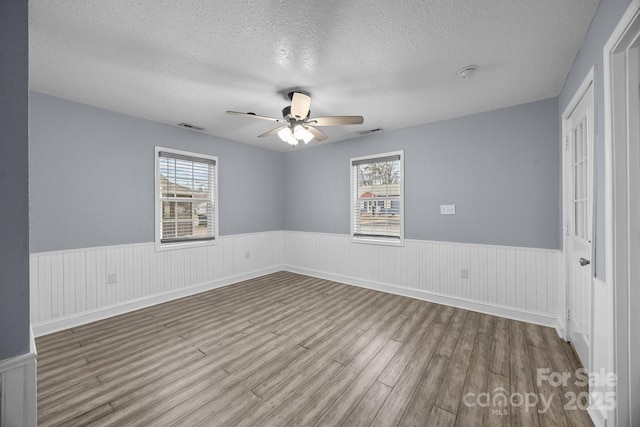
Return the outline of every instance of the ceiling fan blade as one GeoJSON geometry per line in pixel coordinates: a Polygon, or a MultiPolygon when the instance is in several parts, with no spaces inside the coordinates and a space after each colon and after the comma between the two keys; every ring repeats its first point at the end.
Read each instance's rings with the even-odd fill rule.
{"type": "Polygon", "coordinates": [[[278,122],[282,123],[286,123],[287,122],[283,119],[282,119],[271,117],[260,115],[258,115],[254,113],[248,112],[250,113],[245,113],[233,111],[226,111],[226,113],[234,115],[236,115],[248,117],[261,119],[265,120],[278,122]]]}
{"type": "Polygon", "coordinates": [[[298,92],[293,92],[290,113],[299,120],[306,118],[309,113],[311,99],[308,95],[298,92]]]}
{"type": "Polygon", "coordinates": [[[288,126],[284,126],[282,127],[276,128],[268,131],[260,135],[258,135],[259,138],[264,137],[266,137],[274,135],[282,129],[287,127],[288,126]]]}
{"type": "Polygon", "coordinates": [[[327,117],[321,117],[309,119],[308,123],[312,124],[315,126],[327,126],[350,125],[361,124],[365,121],[362,116],[329,116],[327,117]]]}
{"type": "Polygon", "coordinates": [[[314,136],[316,140],[321,141],[322,141],[328,138],[327,135],[312,126],[308,126],[307,128],[314,136]]]}

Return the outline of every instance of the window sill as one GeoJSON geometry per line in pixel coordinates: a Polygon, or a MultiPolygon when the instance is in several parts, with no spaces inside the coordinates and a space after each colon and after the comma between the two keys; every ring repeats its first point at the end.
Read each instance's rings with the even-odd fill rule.
{"type": "Polygon", "coordinates": [[[212,240],[202,241],[186,242],[166,243],[162,243],[156,242],[155,248],[156,252],[167,251],[207,246],[214,246],[218,244],[218,238],[212,240]]]}
{"type": "Polygon", "coordinates": [[[395,239],[376,238],[366,237],[353,237],[352,235],[351,241],[352,243],[376,245],[389,246],[404,247],[404,239],[400,238],[399,240],[395,239]]]}

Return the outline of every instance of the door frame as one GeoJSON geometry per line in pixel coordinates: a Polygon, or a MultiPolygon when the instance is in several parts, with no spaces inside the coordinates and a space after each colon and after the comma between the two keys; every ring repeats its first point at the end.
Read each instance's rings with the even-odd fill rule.
{"type": "Polygon", "coordinates": [[[631,287],[632,280],[637,271],[631,270],[630,257],[640,255],[638,248],[630,244],[629,211],[638,214],[638,197],[630,197],[629,180],[640,178],[637,173],[640,164],[637,154],[637,127],[635,133],[628,119],[629,115],[637,117],[640,111],[638,87],[640,70],[637,47],[640,36],[640,0],[632,0],[603,49],[604,81],[605,145],[605,191],[606,279],[611,295],[612,324],[610,328],[612,340],[611,368],[619,377],[615,390],[617,403],[615,411],[609,411],[613,421],[612,425],[630,425],[640,423],[640,408],[629,403],[640,397],[639,373],[637,363],[640,352],[640,336],[632,334],[631,325],[640,322],[640,311],[631,309],[640,306],[640,291],[631,287]],[[635,144],[629,144],[629,139],[634,139],[635,144]],[[627,61],[631,51],[632,61],[627,61]]]}
{"type": "MultiPolygon", "coordinates": [[[[568,119],[589,89],[593,90],[592,106],[592,117],[589,124],[589,131],[592,136],[591,153],[590,178],[591,221],[590,228],[591,242],[590,267],[591,288],[593,284],[595,257],[595,193],[595,137],[596,133],[595,122],[596,111],[595,98],[595,67],[592,67],[566,107],[561,116],[562,124],[562,138],[561,142],[562,156],[562,224],[563,246],[563,267],[564,287],[559,294],[561,299],[559,307],[564,307],[564,311],[561,315],[562,336],[566,341],[570,340],[569,306],[570,302],[570,281],[567,267],[569,262],[567,250],[568,231],[567,227],[570,223],[571,215],[567,201],[569,181],[567,177],[568,147],[568,119]]],[[[590,319],[593,319],[593,301],[590,297],[590,319]]],[[[590,320],[589,331],[590,337],[593,337],[593,322],[590,320]]],[[[590,344],[590,354],[592,345],[590,344]]]]}

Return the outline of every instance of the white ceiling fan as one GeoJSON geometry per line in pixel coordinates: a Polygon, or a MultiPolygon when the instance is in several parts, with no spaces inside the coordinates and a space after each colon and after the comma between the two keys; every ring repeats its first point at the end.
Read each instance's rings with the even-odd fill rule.
{"type": "Polygon", "coordinates": [[[288,143],[293,146],[302,141],[306,144],[311,141],[314,137],[319,141],[327,140],[327,135],[315,127],[362,124],[364,120],[362,116],[333,116],[310,118],[310,108],[311,98],[309,94],[298,91],[293,91],[289,93],[289,99],[291,99],[291,105],[284,108],[282,111],[283,118],[277,118],[259,115],[251,112],[245,113],[233,111],[226,111],[226,113],[272,121],[284,124],[285,125],[266,132],[257,137],[267,137],[277,134],[281,140],[288,143]]]}

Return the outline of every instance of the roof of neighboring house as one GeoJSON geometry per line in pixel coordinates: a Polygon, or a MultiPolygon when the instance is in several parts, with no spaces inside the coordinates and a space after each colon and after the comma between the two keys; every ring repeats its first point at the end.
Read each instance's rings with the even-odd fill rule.
{"type": "Polygon", "coordinates": [[[393,183],[392,184],[388,184],[370,185],[363,187],[369,190],[358,196],[361,198],[372,198],[392,196],[396,196],[400,194],[400,183],[393,183]]]}
{"type": "Polygon", "coordinates": [[[193,197],[202,198],[206,197],[206,193],[202,192],[194,192],[194,190],[190,188],[176,183],[170,180],[164,175],[160,174],[160,186],[161,190],[164,188],[171,186],[175,189],[176,196],[188,196],[193,197]]]}

